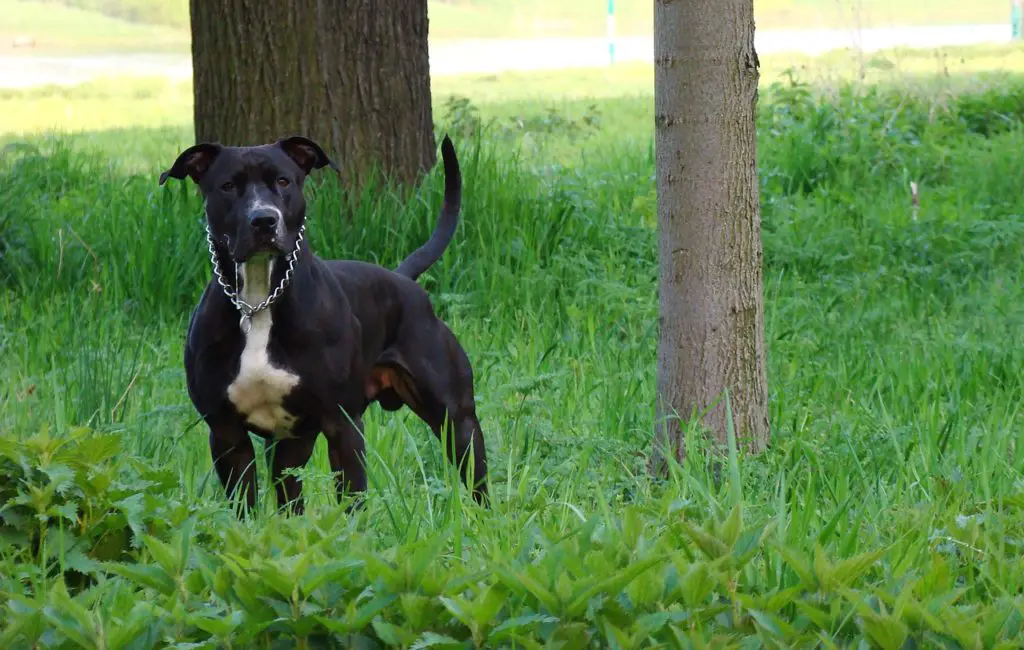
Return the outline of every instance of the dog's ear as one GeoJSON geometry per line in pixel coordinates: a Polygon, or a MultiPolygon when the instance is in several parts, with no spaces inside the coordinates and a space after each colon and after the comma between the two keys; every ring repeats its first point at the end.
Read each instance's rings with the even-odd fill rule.
{"type": "Polygon", "coordinates": [[[180,154],[171,167],[160,175],[159,184],[163,185],[169,177],[181,180],[187,175],[197,183],[223,149],[220,144],[212,143],[200,143],[185,150],[180,154]]]}
{"type": "Polygon", "coordinates": [[[284,151],[307,175],[313,170],[329,166],[336,171],[340,171],[337,165],[331,160],[317,143],[305,137],[299,136],[292,136],[278,140],[276,145],[284,151]]]}

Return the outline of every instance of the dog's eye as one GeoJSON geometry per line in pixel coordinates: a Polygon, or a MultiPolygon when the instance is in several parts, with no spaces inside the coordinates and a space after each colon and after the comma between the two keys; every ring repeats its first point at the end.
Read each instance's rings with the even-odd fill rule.
{"type": "Polygon", "coordinates": [[[233,182],[229,181],[221,185],[221,189],[226,192],[228,192],[233,190],[235,186],[233,182]]]}
{"type": "Polygon", "coordinates": [[[285,188],[289,186],[290,182],[287,178],[281,177],[277,179],[277,182],[280,187],[285,188]]]}

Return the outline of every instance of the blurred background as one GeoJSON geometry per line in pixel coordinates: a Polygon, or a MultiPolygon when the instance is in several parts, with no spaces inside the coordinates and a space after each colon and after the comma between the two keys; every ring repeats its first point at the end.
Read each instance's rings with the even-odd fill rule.
{"type": "MultiPolygon", "coordinates": [[[[653,0],[429,0],[432,76],[440,76],[651,63],[653,0]]],[[[0,89],[75,84],[100,77],[131,75],[180,82],[190,79],[188,0],[0,0],[0,89]]],[[[895,47],[930,47],[1002,43],[1013,38],[1013,0],[755,0],[757,47],[762,60],[795,54],[816,56],[841,47],[863,54],[895,47]]],[[[641,66],[630,69],[643,83],[645,68],[641,66]]],[[[21,123],[22,128],[40,126],[21,123]]]]}

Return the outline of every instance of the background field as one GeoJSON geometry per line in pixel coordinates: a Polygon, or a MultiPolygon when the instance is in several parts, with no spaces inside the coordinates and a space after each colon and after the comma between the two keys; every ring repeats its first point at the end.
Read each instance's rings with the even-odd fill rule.
{"type": "MultiPolygon", "coordinates": [[[[75,53],[102,51],[188,51],[188,0],[0,0],[0,52],[8,48],[14,35],[33,35],[37,41],[37,48],[8,50],[10,54],[75,53]]],[[[607,4],[604,0],[515,0],[430,0],[429,7],[431,40],[437,41],[479,38],[511,38],[605,36],[607,4]]],[[[1009,0],[979,0],[971,3],[958,0],[755,0],[755,11],[758,29],[805,27],[838,27],[849,28],[894,25],[915,25],[1009,23],[1009,0]]],[[[617,0],[615,4],[616,32],[622,36],[640,36],[652,34],[653,3],[648,0],[617,0]]]]}
{"type": "MultiPolygon", "coordinates": [[[[152,647],[157,639],[213,647],[272,647],[271,636],[322,647],[328,634],[352,647],[382,640],[416,647],[564,643],[566,647],[636,647],[656,639],[667,647],[907,647],[1016,647],[1024,620],[1024,449],[1020,448],[1024,311],[1024,80],[1017,74],[1024,50],[1012,46],[873,56],[866,83],[850,83],[858,62],[838,55],[817,62],[767,58],[758,121],[773,446],[757,459],[728,455],[720,482],[709,473],[702,445],[668,482],[651,481],[644,470],[652,426],[657,311],[651,70],[643,67],[436,81],[435,122],[454,137],[464,166],[465,210],[456,241],[422,282],[472,358],[492,467],[493,512],[472,507],[425,428],[408,415],[366,417],[372,494],[365,510],[350,516],[330,504],[326,460],[320,447],[304,477],[313,505],[307,517],[274,517],[269,501],[255,522],[236,523],[222,501],[200,427],[183,391],[182,337],[190,309],[209,274],[197,197],[189,186],[156,187],[156,176],[191,139],[189,88],[112,80],[77,88],[3,93],[0,176],[0,476],[0,646],[129,647],[152,647]],[[910,181],[920,186],[920,209],[911,206],[910,181]]],[[[336,218],[349,197],[328,178],[315,182],[309,239],[320,253],[394,264],[428,235],[440,204],[440,176],[432,173],[409,205],[388,194],[363,197],[353,223],[336,218]]]]}

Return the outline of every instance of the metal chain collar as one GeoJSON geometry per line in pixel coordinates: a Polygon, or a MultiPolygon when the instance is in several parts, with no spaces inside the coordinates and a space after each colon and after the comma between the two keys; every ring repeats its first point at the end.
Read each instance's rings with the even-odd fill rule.
{"type": "MultiPolygon", "coordinates": [[[[213,238],[208,223],[206,227],[206,232],[211,261],[218,283],[232,303],[241,314],[239,325],[243,332],[247,334],[250,330],[252,316],[270,307],[280,296],[290,282],[297,259],[301,244],[304,238],[305,224],[304,222],[297,235],[295,247],[286,257],[288,266],[282,279],[268,297],[255,306],[250,305],[238,296],[237,290],[229,285],[224,278],[216,255],[213,238]]],[[[239,266],[236,262],[236,282],[239,275],[238,268],[239,266]]]]}

